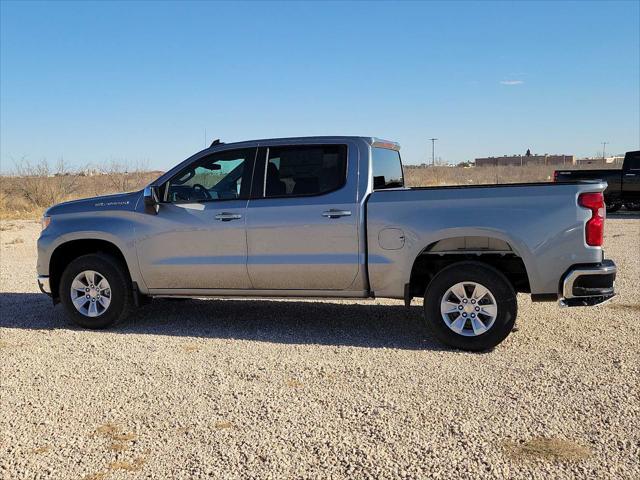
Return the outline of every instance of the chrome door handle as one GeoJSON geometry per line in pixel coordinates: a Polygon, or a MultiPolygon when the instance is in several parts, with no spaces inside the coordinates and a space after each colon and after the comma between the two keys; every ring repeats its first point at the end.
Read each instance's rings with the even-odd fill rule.
{"type": "Polygon", "coordinates": [[[330,210],[323,212],[322,215],[324,217],[333,218],[337,218],[345,216],[350,216],[352,211],[344,210],[330,209],[330,210]]]}
{"type": "Polygon", "coordinates": [[[235,214],[227,212],[221,212],[223,213],[216,214],[214,218],[217,220],[222,221],[228,221],[240,219],[242,218],[242,214],[235,214]]]}
{"type": "Polygon", "coordinates": [[[634,173],[626,173],[625,176],[636,176],[636,174],[634,173]]]}

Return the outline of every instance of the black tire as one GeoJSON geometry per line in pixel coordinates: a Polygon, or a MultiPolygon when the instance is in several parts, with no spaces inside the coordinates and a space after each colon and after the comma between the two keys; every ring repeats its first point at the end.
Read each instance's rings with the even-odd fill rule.
{"type": "Polygon", "coordinates": [[[82,327],[93,329],[101,329],[106,328],[126,318],[132,310],[134,305],[132,286],[126,267],[114,257],[104,254],[87,254],[79,257],[70,262],[62,274],[60,282],[59,298],[64,307],[69,318],[82,327]],[[106,279],[110,287],[111,300],[108,306],[100,315],[93,317],[85,316],[74,306],[71,296],[71,285],[76,276],[87,270],[91,270],[97,272],[106,279]]]}
{"type": "Polygon", "coordinates": [[[629,202],[625,203],[625,208],[630,211],[639,211],[640,209],[640,201],[636,202],[629,202]]]}
{"type": "MultiPolygon", "coordinates": [[[[515,324],[517,313],[517,306],[516,293],[507,278],[501,272],[490,266],[476,261],[463,261],[451,265],[438,272],[427,287],[424,298],[424,310],[426,322],[436,338],[443,343],[455,348],[471,351],[483,351],[491,349],[501,343],[511,332],[515,324]],[[461,282],[474,282],[483,286],[493,295],[498,310],[493,323],[486,332],[473,336],[465,336],[455,332],[446,324],[441,311],[441,302],[444,296],[451,287],[461,282]]],[[[471,330],[470,318],[464,324],[464,331],[471,330]]],[[[459,317],[448,317],[452,319],[459,317]]]]}
{"type": "Polygon", "coordinates": [[[608,213],[612,213],[616,212],[622,207],[622,203],[620,202],[617,202],[613,203],[605,203],[606,205],[606,212],[608,213]]]}

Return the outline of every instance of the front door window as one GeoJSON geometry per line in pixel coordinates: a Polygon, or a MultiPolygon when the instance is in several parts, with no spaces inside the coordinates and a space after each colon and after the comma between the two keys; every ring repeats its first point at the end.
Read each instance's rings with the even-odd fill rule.
{"type": "Polygon", "coordinates": [[[243,177],[246,169],[248,169],[250,157],[256,153],[254,148],[216,153],[190,166],[169,180],[166,190],[165,201],[170,203],[195,202],[222,200],[231,200],[248,198],[248,182],[243,182],[243,177]]]}

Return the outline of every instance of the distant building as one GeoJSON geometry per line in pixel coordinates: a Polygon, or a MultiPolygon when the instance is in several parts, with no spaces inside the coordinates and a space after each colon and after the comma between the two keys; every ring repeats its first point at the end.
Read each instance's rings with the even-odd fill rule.
{"type": "Polygon", "coordinates": [[[498,166],[519,166],[542,165],[575,165],[575,159],[574,155],[557,154],[551,155],[546,154],[542,155],[533,154],[531,155],[516,155],[497,157],[476,158],[475,163],[476,167],[498,166]]]}
{"type": "Polygon", "coordinates": [[[90,177],[104,174],[107,172],[105,172],[93,167],[86,167],[77,174],[80,176],[85,176],[90,177]]]}

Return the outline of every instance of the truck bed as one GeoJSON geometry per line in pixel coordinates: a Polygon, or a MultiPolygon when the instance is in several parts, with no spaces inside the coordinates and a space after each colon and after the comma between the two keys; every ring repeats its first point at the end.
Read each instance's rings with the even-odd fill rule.
{"type": "Polygon", "coordinates": [[[398,278],[410,274],[415,259],[441,240],[456,238],[490,239],[509,245],[510,253],[521,258],[526,268],[532,294],[552,294],[558,291],[557,281],[571,265],[578,263],[596,263],[602,260],[602,249],[587,247],[584,240],[584,224],[590,217],[590,211],[577,207],[577,195],[586,192],[603,192],[607,183],[596,181],[556,183],[530,183],[498,185],[423,187],[372,192],[367,204],[367,232],[369,255],[369,279],[372,290],[378,295],[402,298],[403,293],[397,288],[409,282],[408,278],[398,278]],[[389,231],[401,231],[405,240],[403,248],[394,250],[381,243],[380,236],[389,231]]]}

